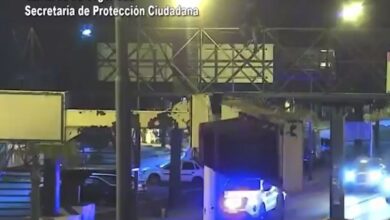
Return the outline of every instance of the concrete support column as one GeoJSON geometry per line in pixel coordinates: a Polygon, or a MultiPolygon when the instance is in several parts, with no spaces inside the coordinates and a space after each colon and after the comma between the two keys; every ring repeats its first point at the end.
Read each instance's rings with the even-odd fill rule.
{"type": "Polygon", "coordinates": [[[217,212],[217,205],[215,201],[217,201],[216,195],[215,191],[216,191],[215,187],[217,186],[217,173],[211,168],[205,165],[204,170],[204,185],[203,214],[203,220],[216,220],[217,212]]]}
{"type": "MultiPolygon", "coordinates": [[[[206,164],[204,168],[204,182],[203,215],[203,220],[223,220],[227,219],[223,215],[221,207],[222,203],[221,203],[223,196],[223,187],[227,180],[224,176],[212,169],[211,166],[217,167],[220,160],[218,152],[218,148],[214,147],[213,159],[211,164],[206,164]]],[[[207,144],[210,145],[217,146],[219,140],[217,135],[215,135],[213,140],[208,140],[207,144]]]]}
{"type": "Polygon", "coordinates": [[[298,192],[302,191],[303,187],[303,126],[302,122],[292,122],[284,124],[283,133],[281,139],[280,138],[281,144],[281,163],[282,168],[281,169],[283,180],[283,185],[284,189],[288,192],[298,192]]]}
{"type": "Polygon", "coordinates": [[[373,147],[372,153],[373,151],[373,156],[378,156],[380,157],[382,153],[380,147],[380,141],[379,130],[380,126],[379,121],[374,121],[376,122],[373,125],[372,139],[373,147]]]}
{"type": "Polygon", "coordinates": [[[332,172],[330,182],[330,219],[339,220],[344,219],[344,194],[342,184],[342,171],[341,167],[343,163],[344,159],[344,127],[345,117],[342,109],[334,107],[332,111],[330,127],[331,145],[331,156],[332,172]]]}
{"type": "Polygon", "coordinates": [[[44,216],[56,216],[60,214],[60,207],[61,209],[60,200],[60,175],[61,169],[59,160],[47,158],[44,161],[44,193],[42,194],[44,203],[43,208],[43,212],[44,216]]]}
{"type": "Polygon", "coordinates": [[[211,106],[209,96],[206,94],[200,94],[198,95],[193,95],[192,97],[191,112],[191,144],[192,148],[194,148],[198,149],[199,147],[199,127],[201,123],[212,121],[211,106]]]}

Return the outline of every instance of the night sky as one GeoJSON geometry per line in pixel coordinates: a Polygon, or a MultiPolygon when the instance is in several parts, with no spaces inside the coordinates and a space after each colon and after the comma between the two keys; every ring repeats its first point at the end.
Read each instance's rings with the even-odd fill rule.
{"type": "MultiPolygon", "coordinates": [[[[96,81],[96,70],[94,41],[112,41],[114,26],[113,19],[103,18],[24,18],[23,10],[27,1],[31,4],[39,4],[34,1],[20,0],[1,0],[0,7],[0,67],[0,88],[20,88],[69,90],[73,91],[92,90],[98,89],[96,81]],[[34,27],[39,37],[43,50],[43,54],[38,56],[36,66],[27,68],[28,64],[23,57],[24,46],[29,27],[34,27]],[[84,41],[80,39],[79,30],[80,26],[87,23],[93,23],[96,28],[96,38],[92,41],[84,41]],[[20,81],[21,77],[39,79],[31,85],[20,81]]],[[[204,27],[236,27],[242,25],[245,13],[250,18],[258,18],[264,26],[271,27],[330,27],[336,24],[337,11],[342,1],[330,0],[265,0],[253,1],[258,5],[250,10],[246,9],[245,4],[252,1],[237,0],[209,0],[208,9],[201,12],[204,17],[204,27]]],[[[390,28],[390,16],[387,11],[390,7],[390,1],[386,0],[368,1],[367,14],[369,18],[364,25],[367,27],[390,28]]],[[[159,18],[149,18],[142,22],[147,26],[160,25],[165,22],[159,18]]],[[[137,1],[146,4],[152,1],[137,1]]]]}

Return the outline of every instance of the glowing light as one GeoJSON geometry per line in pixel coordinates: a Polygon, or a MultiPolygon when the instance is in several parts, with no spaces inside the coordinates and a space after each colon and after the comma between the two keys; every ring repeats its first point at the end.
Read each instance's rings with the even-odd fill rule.
{"type": "Polygon", "coordinates": [[[381,181],[382,177],[382,173],[381,172],[377,170],[372,170],[374,171],[370,171],[369,174],[369,178],[370,182],[376,183],[380,181],[381,181]]]}
{"type": "Polygon", "coordinates": [[[351,2],[353,3],[345,4],[343,7],[341,14],[342,17],[345,22],[352,22],[350,23],[358,22],[361,18],[363,14],[364,10],[364,7],[363,2],[351,2]]]}
{"type": "Polygon", "coordinates": [[[93,37],[93,26],[91,25],[86,25],[82,26],[81,30],[80,28],[81,36],[83,38],[89,38],[93,37]]]}
{"type": "Polygon", "coordinates": [[[383,182],[383,188],[386,193],[390,193],[390,177],[387,177],[383,182]]]}
{"type": "Polygon", "coordinates": [[[229,210],[235,210],[241,208],[242,204],[242,199],[238,198],[226,198],[224,202],[224,206],[229,210]]]}
{"type": "Polygon", "coordinates": [[[361,162],[359,163],[366,164],[368,163],[368,160],[364,159],[363,159],[359,161],[361,162]]]}
{"type": "Polygon", "coordinates": [[[285,108],[287,109],[291,107],[291,103],[288,101],[286,101],[284,105],[285,108]]]}
{"type": "Polygon", "coordinates": [[[92,35],[92,30],[90,29],[84,29],[86,30],[82,30],[82,35],[86,37],[91,37],[92,35]]]}
{"type": "Polygon", "coordinates": [[[203,0],[176,0],[176,4],[181,6],[184,7],[192,7],[190,8],[199,7],[201,5],[201,1],[203,0]]]}
{"type": "Polygon", "coordinates": [[[356,173],[353,171],[347,171],[345,174],[345,181],[348,182],[354,182],[356,178],[356,173]]]}
{"type": "Polygon", "coordinates": [[[153,137],[151,136],[153,136],[152,131],[148,129],[146,134],[145,141],[147,144],[151,144],[152,142],[153,137]]]}

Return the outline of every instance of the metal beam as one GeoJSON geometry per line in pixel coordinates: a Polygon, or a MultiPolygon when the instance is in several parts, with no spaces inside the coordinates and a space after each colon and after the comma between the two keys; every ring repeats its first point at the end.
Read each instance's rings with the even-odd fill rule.
{"type": "MultiPolygon", "coordinates": [[[[293,93],[295,92],[289,93],[282,92],[280,93],[267,92],[255,91],[244,91],[242,92],[239,91],[235,92],[221,92],[207,93],[210,94],[219,94],[227,96],[233,96],[237,97],[244,96],[252,96],[257,98],[270,99],[293,99],[302,101],[306,101],[322,103],[327,102],[341,102],[340,104],[346,103],[359,102],[371,102],[375,100],[378,101],[390,101],[390,94],[380,93],[293,93]]],[[[141,94],[137,94],[143,97],[180,97],[192,95],[188,93],[143,93],[141,94]]]]}
{"type": "Polygon", "coordinates": [[[342,181],[342,171],[341,166],[343,165],[344,151],[344,125],[345,117],[342,108],[334,107],[332,111],[330,127],[331,135],[331,167],[330,190],[330,219],[335,220],[342,220],[345,218],[344,213],[345,205],[344,199],[344,195],[342,181]]]}

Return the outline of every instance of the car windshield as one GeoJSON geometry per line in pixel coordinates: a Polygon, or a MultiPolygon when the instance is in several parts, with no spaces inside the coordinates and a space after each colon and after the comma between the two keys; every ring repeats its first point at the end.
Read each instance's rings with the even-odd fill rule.
{"type": "Polygon", "coordinates": [[[357,161],[356,162],[358,171],[359,170],[365,170],[375,168],[380,168],[382,164],[380,159],[361,159],[357,161]]]}
{"type": "Polygon", "coordinates": [[[115,176],[107,175],[96,175],[96,177],[98,177],[106,181],[111,184],[115,185],[116,183],[116,178],[115,176]]]}
{"type": "Polygon", "coordinates": [[[261,189],[261,180],[259,179],[246,179],[244,180],[235,180],[229,181],[226,187],[226,190],[257,190],[261,189]]]}

